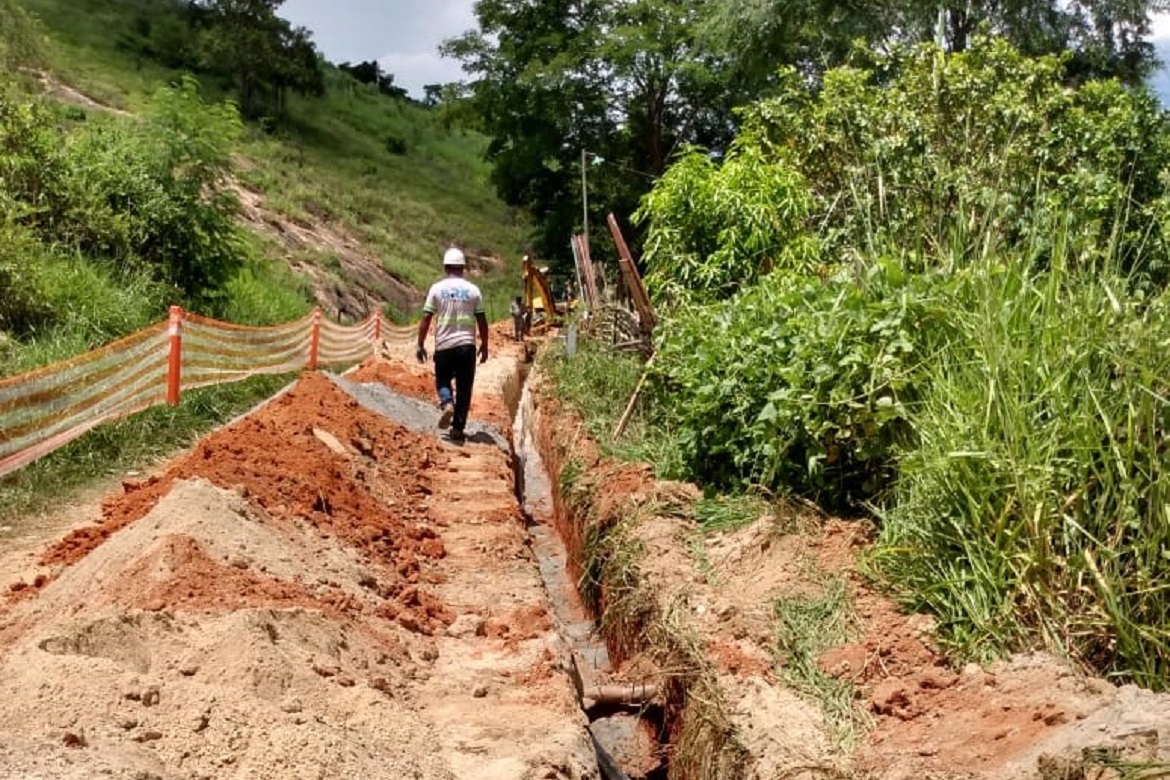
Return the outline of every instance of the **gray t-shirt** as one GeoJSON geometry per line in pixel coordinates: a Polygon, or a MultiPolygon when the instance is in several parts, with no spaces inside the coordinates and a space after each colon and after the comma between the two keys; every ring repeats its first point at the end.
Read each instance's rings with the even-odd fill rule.
{"type": "Polygon", "coordinates": [[[428,293],[423,311],[434,315],[435,352],[460,346],[475,345],[476,315],[484,313],[482,296],[478,287],[462,277],[449,276],[432,285],[428,293]]]}

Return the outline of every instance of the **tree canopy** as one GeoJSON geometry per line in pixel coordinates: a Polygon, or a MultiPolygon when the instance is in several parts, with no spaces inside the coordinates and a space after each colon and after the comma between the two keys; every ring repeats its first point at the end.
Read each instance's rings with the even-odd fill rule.
{"type": "Polygon", "coordinates": [[[947,52],[965,52],[977,32],[1002,37],[1027,56],[1065,53],[1069,81],[1113,76],[1130,85],[1140,82],[1155,62],[1148,41],[1150,14],[1170,8],[1170,0],[979,0],[975,2],[828,2],[821,0],[552,0],[538,4],[522,0],[481,0],[476,5],[478,28],[443,43],[442,52],[462,61],[482,127],[492,140],[488,153],[497,190],[508,203],[528,209],[541,225],[535,248],[548,256],[566,258],[568,234],[581,223],[581,161],[602,163],[585,177],[597,219],[607,209],[629,214],[674,157],[690,144],[725,152],[740,122],[735,109],[785,88],[781,73],[790,72],[815,85],[829,69],[861,59],[867,63],[900,47],[934,40],[947,52]]]}
{"type": "Polygon", "coordinates": [[[205,26],[199,37],[202,63],[209,70],[230,74],[237,80],[243,112],[249,116],[257,115],[259,91],[266,87],[272,89],[275,95],[277,112],[282,111],[285,91],[290,89],[309,94],[323,94],[324,80],[320,58],[306,28],[293,26],[275,13],[285,0],[193,0],[193,5],[205,11],[205,26]]]}

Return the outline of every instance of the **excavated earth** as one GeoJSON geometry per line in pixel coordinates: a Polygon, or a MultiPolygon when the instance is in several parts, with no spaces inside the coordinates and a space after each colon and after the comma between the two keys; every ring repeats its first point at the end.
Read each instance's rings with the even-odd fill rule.
{"type": "Polygon", "coordinates": [[[734,532],[702,533],[693,518],[694,486],[655,480],[650,466],[608,460],[538,375],[524,387],[531,354],[493,327],[494,357],[479,370],[468,443],[455,446],[436,435],[430,369],[413,362],[409,337],[394,337],[375,358],[342,377],[306,373],[290,389],[147,475],[130,478],[98,504],[74,509],[0,547],[0,778],[368,778],[566,780],[619,777],[686,780],[804,778],[1075,780],[1156,776],[1133,773],[1170,759],[1170,701],[1131,686],[1115,687],[1041,654],[985,666],[952,664],[935,646],[929,620],[902,614],[860,574],[858,560],[870,543],[864,526],[783,507],[734,532]],[[779,599],[816,598],[835,580],[848,591],[848,638],[813,658],[817,673],[852,690],[847,729],[814,697],[795,688],[774,606],[779,599]]]}
{"type": "Polygon", "coordinates": [[[343,379],[312,373],[250,415],[204,438],[192,450],[101,501],[100,514],[42,543],[43,534],[7,541],[0,557],[5,602],[0,613],[0,778],[462,778],[554,780],[599,776],[566,647],[555,629],[514,487],[513,459],[505,437],[489,425],[506,423],[517,397],[522,350],[505,346],[479,372],[472,439],[459,447],[438,438],[431,403],[409,403],[377,382],[379,377],[422,376],[422,369],[392,358],[371,362],[343,379]]]}
{"type": "Polygon", "coordinates": [[[694,486],[655,480],[651,466],[619,463],[604,457],[582,423],[536,375],[529,380],[534,434],[555,489],[556,522],[580,577],[594,584],[593,608],[620,673],[662,691],[672,778],[843,778],[905,780],[1093,780],[1170,777],[1170,698],[1127,685],[1118,687],[1044,654],[1018,656],[986,667],[950,662],[936,645],[931,620],[902,613],[859,572],[859,560],[871,544],[865,525],[824,517],[800,507],[782,507],[739,530],[707,534],[698,528],[692,507],[700,495],[694,486]],[[824,707],[824,698],[802,692],[790,657],[783,650],[786,633],[774,610],[778,600],[806,601],[820,597],[833,581],[844,584],[846,640],[821,650],[811,661],[820,680],[846,684],[846,712],[824,707]]]}

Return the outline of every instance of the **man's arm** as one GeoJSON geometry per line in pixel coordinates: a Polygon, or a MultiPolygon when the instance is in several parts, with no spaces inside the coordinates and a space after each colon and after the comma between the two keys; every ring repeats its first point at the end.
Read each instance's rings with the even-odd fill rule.
{"type": "Polygon", "coordinates": [[[416,358],[421,362],[425,362],[427,357],[425,347],[425,343],[433,317],[433,312],[424,312],[423,316],[419,323],[418,330],[417,339],[416,358]]]}
{"type": "Polygon", "coordinates": [[[488,324],[485,312],[477,312],[475,316],[477,321],[479,342],[479,351],[480,363],[484,363],[488,358],[488,324]]]}

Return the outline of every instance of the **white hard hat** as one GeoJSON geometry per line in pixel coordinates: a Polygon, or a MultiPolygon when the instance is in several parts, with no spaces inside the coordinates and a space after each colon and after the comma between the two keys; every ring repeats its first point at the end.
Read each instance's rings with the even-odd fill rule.
{"type": "Polygon", "coordinates": [[[455,266],[462,267],[466,265],[464,253],[459,249],[455,247],[448,248],[444,255],[443,262],[444,266],[455,266]]]}

